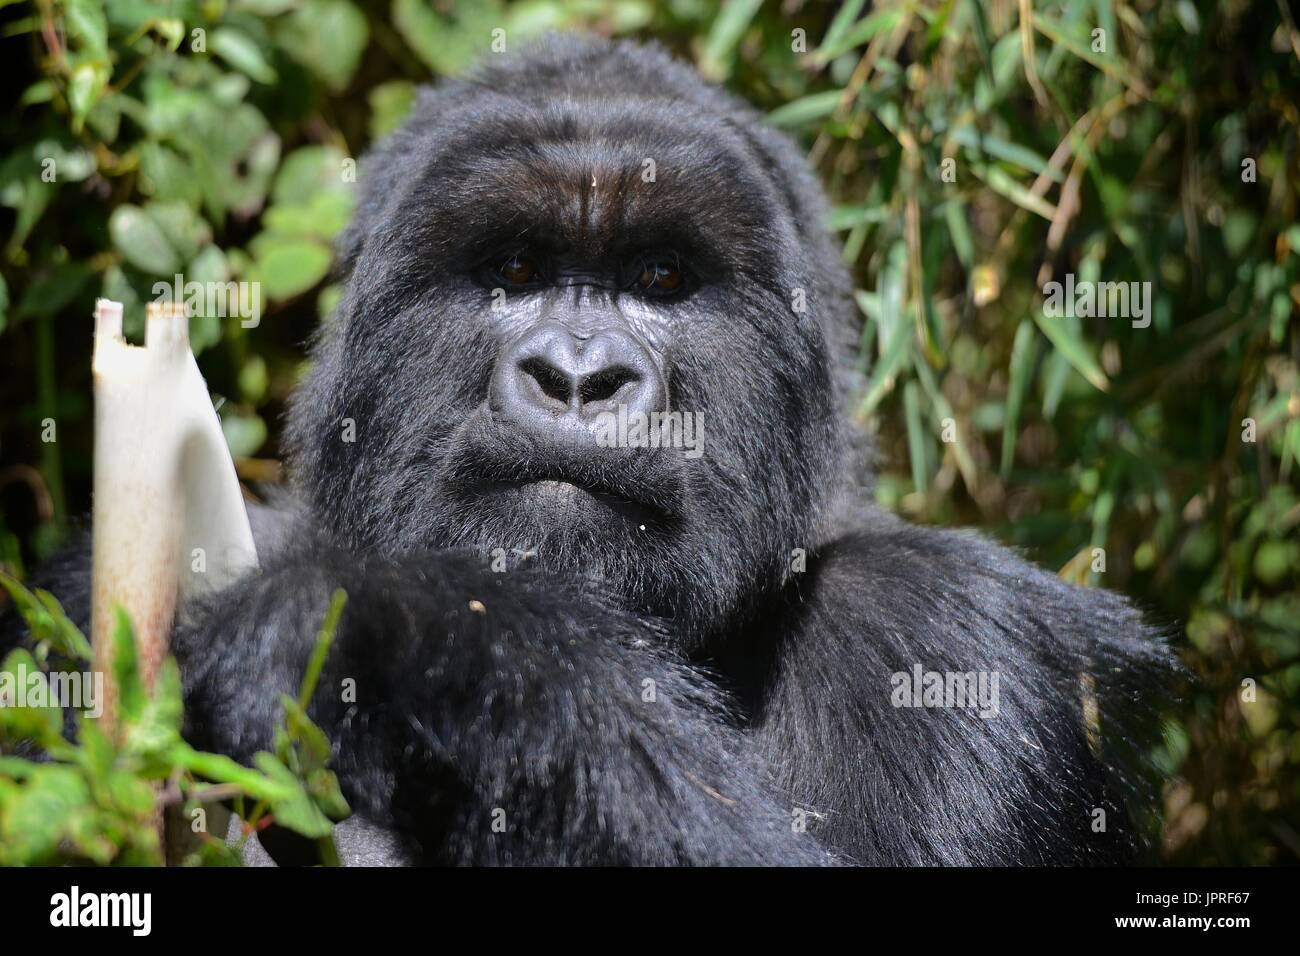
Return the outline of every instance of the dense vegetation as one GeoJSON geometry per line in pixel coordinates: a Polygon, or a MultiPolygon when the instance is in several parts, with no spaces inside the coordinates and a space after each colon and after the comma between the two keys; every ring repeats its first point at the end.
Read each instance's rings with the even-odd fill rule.
{"type": "Polygon", "coordinates": [[[650,0],[401,0],[370,4],[352,0],[43,0],[3,6],[3,51],[20,82],[0,126],[0,566],[21,576],[89,510],[91,308],[97,294],[126,302],[129,332],[138,334],[154,282],[174,278],[260,282],[259,323],[197,318],[191,335],[245,480],[281,481],[276,455],[283,402],[301,370],[303,341],[339,293],[329,278],[330,241],[350,215],[349,160],[400,120],[418,84],[553,27],[655,38],[758,105],[806,145],[835,202],[831,217],[858,279],[867,383],[859,411],[878,435],[881,500],[920,521],[980,525],[1072,579],[1128,592],[1167,624],[1190,669],[1159,757],[1171,770],[1159,858],[1180,863],[1262,863],[1300,860],[1300,339],[1295,318],[1300,307],[1300,33],[1286,3],[1091,0],[878,2],[650,0]],[[1136,318],[1058,316],[1044,310],[1046,284],[1083,280],[1150,284],[1145,314],[1136,318]]]}

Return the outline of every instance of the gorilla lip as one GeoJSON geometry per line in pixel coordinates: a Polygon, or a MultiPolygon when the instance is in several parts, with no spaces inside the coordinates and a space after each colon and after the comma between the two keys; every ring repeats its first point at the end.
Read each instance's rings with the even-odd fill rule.
{"type": "Polygon", "coordinates": [[[668,449],[629,449],[555,445],[541,442],[483,413],[469,420],[457,439],[442,481],[450,491],[466,497],[483,498],[505,492],[532,492],[552,499],[586,497],[635,522],[663,524],[677,511],[676,504],[680,496],[680,477],[668,449]]]}
{"type": "Polygon", "coordinates": [[[541,501],[553,502],[566,510],[583,506],[584,501],[596,503],[630,522],[644,526],[663,524],[666,516],[664,511],[651,503],[629,497],[602,485],[585,483],[569,477],[529,478],[475,484],[473,492],[476,497],[483,498],[496,494],[522,494],[541,501]]]}

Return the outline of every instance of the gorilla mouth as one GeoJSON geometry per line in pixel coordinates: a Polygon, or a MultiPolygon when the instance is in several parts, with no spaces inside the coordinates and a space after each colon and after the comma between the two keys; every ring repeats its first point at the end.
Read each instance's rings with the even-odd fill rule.
{"type": "Polygon", "coordinates": [[[501,498],[535,510],[535,518],[544,521],[583,516],[615,516],[638,526],[639,530],[662,529],[673,523],[680,510],[682,480],[675,462],[664,450],[598,448],[540,441],[484,414],[466,422],[447,457],[442,478],[444,489],[458,497],[479,502],[501,498]]]}

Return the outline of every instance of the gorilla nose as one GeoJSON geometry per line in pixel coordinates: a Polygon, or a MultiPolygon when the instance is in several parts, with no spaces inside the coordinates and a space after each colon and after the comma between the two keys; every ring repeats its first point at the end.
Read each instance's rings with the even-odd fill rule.
{"type": "Polygon", "coordinates": [[[581,339],[559,324],[545,324],[522,337],[501,356],[492,376],[490,402],[493,412],[535,429],[563,427],[565,423],[587,426],[602,413],[617,412],[619,406],[626,406],[628,413],[663,411],[667,392],[657,366],[645,347],[628,332],[616,329],[597,332],[581,339]]]}

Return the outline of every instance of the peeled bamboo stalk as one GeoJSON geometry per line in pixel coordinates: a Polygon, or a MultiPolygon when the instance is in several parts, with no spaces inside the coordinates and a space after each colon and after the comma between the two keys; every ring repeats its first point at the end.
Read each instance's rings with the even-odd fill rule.
{"type": "MultiPolygon", "coordinates": [[[[177,609],[185,600],[216,588],[257,565],[256,553],[241,490],[216,412],[189,345],[187,309],[183,303],[150,303],[147,309],[145,345],[130,346],[122,336],[122,304],[103,299],[97,301],[93,362],[95,405],[93,513],[92,640],[97,668],[110,675],[115,606],[125,608],[134,625],[144,681],[151,687],[165,656],[177,609]]],[[[111,734],[116,714],[116,690],[108,680],[103,721],[111,734]]]]}

